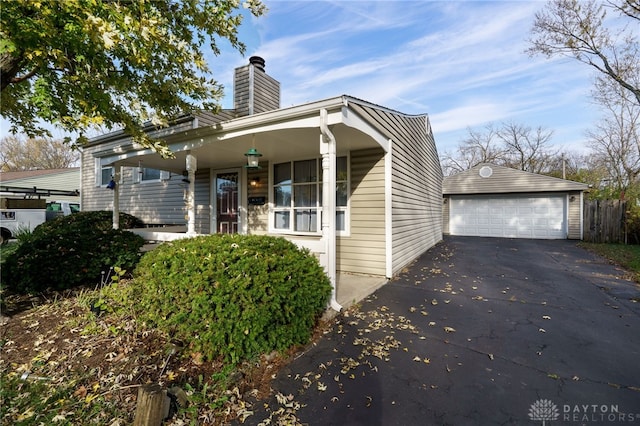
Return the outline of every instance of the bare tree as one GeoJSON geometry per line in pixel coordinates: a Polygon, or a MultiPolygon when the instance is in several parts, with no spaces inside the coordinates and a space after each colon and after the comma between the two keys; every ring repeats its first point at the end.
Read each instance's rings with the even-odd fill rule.
{"type": "Polygon", "coordinates": [[[17,171],[37,169],[51,169],[66,168],[75,166],[79,160],[79,152],[63,141],[49,138],[24,139],[14,136],[8,136],[3,138],[0,142],[2,148],[0,151],[0,170],[5,171],[17,171]]]}
{"type": "Polygon", "coordinates": [[[449,175],[469,169],[480,163],[497,163],[503,154],[496,139],[497,133],[494,128],[493,124],[489,124],[481,131],[468,128],[468,137],[462,141],[453,153],[446,151],[441,160],[444,175],[449,175]]]}
{"type": "Polygon", "coordinates": [[[639,184],[640,172],[640,107],[629,93],[608,79],[598,78],[593,92],[593,96],[597,103],[601,105],[606,114],[587,134],[589,138],[589,145],[593,151],[592,166],[602,168],[607,171],[607,181],[615,190],[623,191],[634,185],[639,184]]]}
{"type": "Polygon", "coordinates": [[[491,123],[481,130],[468,129],[469,136],[463,140],[453,153],[447,152],[442,156],[441,161],[444,175],[448,175],[469,169],[478,164],[486,162],[536,173],[544,173],[552,171],[554,162],[559,156],[559,150],[551,148],[550,144],[554,132],[539,126],[534,129],[525,125],[513,123],[503,123],[498,127],[491,123]]]}
{"type": "Polygon", "coordinates": [[[637,77],[640,72],[640,50],[637,32],[637,23],[640,19],[640,7],[637,0],[610,0],[605,3],[601,3],[594,0],[550,0],[543,9],[537,13],[531,31],[530,46],[526,51],[531,55],[540,54],[550,57],[558,55],[572,57],[594,68],[633,94],[637,104],[640,104],[640,88],[637,77]],[[614,34],[605,26],[605,19],[608,10],[614,10],[620,17],[633,22],[614,34]]]}
{"type": "Polygon", "coordinates": [[[559,150],[554,150],[550,148],[550,142],[553,135],[553,131],[547,130],[540,126],[534,129],[525,125],[513,123],[504,123],[497,133],[497,136],[502,143],[504,155],[502,159],[503,165],[513,168],[534,173],[541,173],[550,171],[550,164],[553,158],[558,156],[559,150]]]}

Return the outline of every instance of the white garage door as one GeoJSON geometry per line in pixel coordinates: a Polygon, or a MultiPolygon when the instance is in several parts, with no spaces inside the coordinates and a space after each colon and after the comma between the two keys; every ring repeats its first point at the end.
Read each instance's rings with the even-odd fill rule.
{"type": "Polygon", "coordinates": [[[449,229],[451,235],[547,239],[562,239],[567,238],[565,196],[548,196],[524,195],[522,196],[452,196],[450,200],[450,216],[449,229]]]}

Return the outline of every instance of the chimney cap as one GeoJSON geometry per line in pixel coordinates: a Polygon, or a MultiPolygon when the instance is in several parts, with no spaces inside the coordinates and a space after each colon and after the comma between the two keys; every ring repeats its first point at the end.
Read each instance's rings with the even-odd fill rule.
{"type": "Polygon", "coordinates": [[[262,71],[264,71],[265,64],[265,60],[262,57],[258,56],[251,56],[249,59],[249,63],[262,71]]]}

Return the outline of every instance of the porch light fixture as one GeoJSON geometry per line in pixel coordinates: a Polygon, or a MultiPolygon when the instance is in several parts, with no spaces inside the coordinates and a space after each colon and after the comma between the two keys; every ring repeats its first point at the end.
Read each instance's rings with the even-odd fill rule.
{"type": "Polygon", "coordinates": [[[247,157],[247,164],[244,168],[251,169],[258,169],[260,168],[259,163],[259,158],[263,155],[257,151],[256,148],[251,147],[244,155],[247,157]]]}
{"type": "Polygon", "coordinates": [[[260,177],[254,177],[250,179],[250,186],[255,187],[257,187],[259,185],[260,181],[260,177]]]}

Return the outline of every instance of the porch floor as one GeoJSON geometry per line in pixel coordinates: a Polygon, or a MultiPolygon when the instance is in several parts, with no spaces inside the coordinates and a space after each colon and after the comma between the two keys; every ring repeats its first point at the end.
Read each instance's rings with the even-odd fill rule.
{"type": "Polygon", "coordinates": [[[343,273],[338,273],[336,287],[337,285],[337,299],[339,304],[345,309],[365,299],[388,281],[385,277],[343,273]]]}

